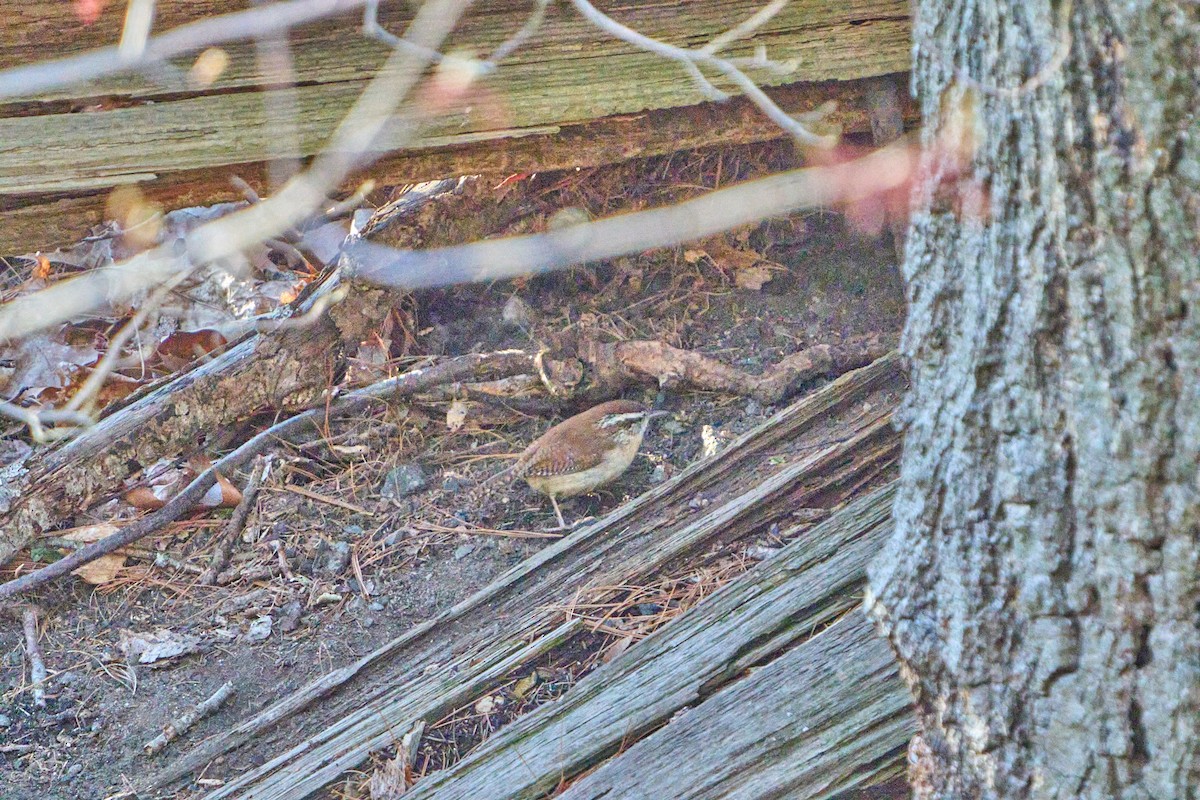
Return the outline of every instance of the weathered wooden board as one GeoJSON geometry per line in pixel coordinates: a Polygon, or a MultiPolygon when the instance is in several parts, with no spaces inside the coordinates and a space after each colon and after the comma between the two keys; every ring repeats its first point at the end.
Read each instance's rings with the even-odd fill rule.
{"type": "Polygon", "coordinates": [[[833,626],[695,707],[672,718],[670,723],[557,794],[557,800],[639,800],[670,797],[691,800],[760,800],[779,797],[825,800],[902,771],[906,744],[916,730],[910,695],[900,679],[892,652],[859,608],[833,626]]]}
{"type": "Polygon", "coordinates": [[[456,765],[423,779],[410,793],[412,800],[528,800],[539,797],[623,747],[638,743],[560,795],[574,800],[668,798],[819,798],[865,783],[898,760],[913,729],[910,701],[886,642],[875,637],[856,599],[869,562],[889,535],[893,491],[888,487],[848,506],[786,547],[777,557],[747,573],[627,653],[588,676],[562,697],[510,725],[456,765]],[[812,639],[810,634],[840,617],[840,621],[812,639]],[[643,741],[637,739],[669,722],[643,741]]]}
{"type": "Polygon", "coordinates": [[[890,356],[844,377],[783,411],[714,458],[698,464],[606,518],[554,544],[449,611],[361,659],[277,701],[261,713],[195,748],[148,780],[143,788],[160,787],[227,754],[225,769],[239,769],[231,751],[252,750],[259,765],[232,780],[211,797],[301,798],[361,763],[373,749],[391,741],[398,727],[437,713],[440,696],[520,649],[529,638],[557,629],[563,622],[562,606],[579,592],[616,585],[671,566],[689,554],[779,522],[786,527],[795,507],[833,507],[891,473],[899,444],[888,419],[904,382],[898,358],[890,356]],[[691,502],[699,496],[709,500],[708,508],[698,513],[691,502]]]}
{"type": "MultiPolygon", "coordinates": [[[[188,63],[180,58],[177,73],[105,77],[71,90],[0,103],[0,248],[0,252],[49,243],[98,220],[103,196],[111,186],[145,182],[152,196],[170,207],[232,196],[226,176],[235,171],[262,189],[260,164],[280,135],[281,121],[267,118],[252,43],[229,44],[230,66],[214,85],[202,91],[181,82],[188,63]],[[48,235],[37,239],[37,217],[48,235]]],[[[399,182],[500,169],[529,171],[601,163],[617,154],[644,155],[676,149],[669,131],[640,117],[650,112],[694,106],[704,100],[696,86],[674,63],[640,51],[596,31],[565,4],[554,4],[542,31],[480,83],[467,108],[439,119],[399,153],[371,169],[383,182],[399,182]],[[607,128],[599,148],[579,147],[577,127],[604,118],[607,128]],[[496,159],[496,140],[532,136],[513,156],[496,159]]],[[[746,55],[759,43],[778,60],[797,59],[797,69],[789,75],[753,75],[764,85],[803,84],[781,100],[789,111],[808,110],[829,97],[840,97],[848,111],[835,119],[849,129],[866,130],[858,85],[842,96],[840,84],[832,83],[907,71],[909,59],[909,14],[904,0],[861,0],[840,4],[793,0],[749,42],[731,46],[729,55],[746,55]]],[[[383,44],[360,35],[358,15],[345,16],[299,27],[292,33],[299,114],[291,122],[303,156],[315,153],[388,52],[383,44]]],[[[95,27],[80,30],[69,3],[0,0],[0,10],[18,23],[0,27],[0,66],[24,65],[116,40],[121,6],[109,6],[95,27]]],[[[629,26],[680,45],[698,45],[758,10],[759,0],[702,0],[670,5],[638,0],[607,9],[629,26]]],[[[526,0],[476,3],[449,47],[485,54],[519,27],[530,7],[526,0]]],[[[749,141],[778,133],[742,104],[726,110],[722,104],[715,127],[693,125],[690,138],[696,142],[749,141]]],[[[198,3],[160,3],[160,30],[235,6],[211,1],[198,3]]],[[[385,4],[384,20],[390,30],[402,30],[409,4],[385,4]]],[[[691,110],[702,118],[715,112],[691,110]]]]}

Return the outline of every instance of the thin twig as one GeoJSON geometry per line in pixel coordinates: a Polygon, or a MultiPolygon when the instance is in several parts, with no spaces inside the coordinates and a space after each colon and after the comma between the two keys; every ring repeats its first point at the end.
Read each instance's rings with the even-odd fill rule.
{"type": "Polygon", "coordinates": [[[125,344],[142,326],[151,313],[156,311],[172,290],[188,277],[188,273],[184,272],[177,275],[156,289],[141,305],[137,312],[110,340],[105,354],[99,363],[92,371],[88,378],[67,404],[65,411],[81,411],[94,420],[94,400],[100,389],[117,364],[125,344]]]}
{"type": "Polygon", "coordinates": [[[959,68],[956,73],[960,81],[986,95],[1012,100],[1018,99],[1045,85],[1060,69],[1069,55],[1073,39],[1070,28],[1070,17],[1073,6],[1073,0],[1062,0],[1058,10],[1058,40],[1055,51],[1043,67],[1015,88],[999,87],[985,84],[969,76],[964,68],[959,68]]]}
{"type": "Polygon", "coordinates": [[[689,50],[665,43],[642,34],[618,22],[597,9],[587,0],[570,0],[576,9],[589,21],[602,30],[624,41],[682,64],[695,80],[698,75],[701,88],[708,94],[717,91],[699,72],[698,66],[702,64],[715,68],[740,87],[748,99],[781,128],[801,143],[826,149],[836,144],[838,137],[817,135],[784,111],[732,62],[703,49],[689,50]]]}
{"type": "Polygon", "coordinates": [[[25,642],[26,654],[30,664],[30,677],[33,701],[38,708],[44,708],[46,704],[45,693],[45,682],[47,678],[47,671],[38,644],[38,626],[37,611],[34,606],[29,606],[24,611],[22,621],[25,642]]]}
{"type": "MultiPolygon", "coordinates": [[[[118,551],[125,556],[150,562],[155,566],[162,569],[174,569],[199,575],[202,569],[165,552],[131,546],[122,548],[118,551]]],[[[37,543],[41,545],[74,551],[86,546],[88,543],[55,536],[38,537],[37,543]]]]}
{"type": "Polygon", "coordinates": [[[120,56],[125,62],[134,62],[140,59],[144,54],[155,14],[155,0],[132,0],[127,4],[125,19],[117,49],[120,56]]]}
{"type": "MultiPolygon", "coordinates": [[[[299,156],[301,149],[297,124],[300,115],[296,89],[296,74],[287,31],[275,31],[255,37],[255,55],[257,70],[263,81],[261,95],[265,120],[272,133],[267,142],[268,185],[273,192],[300,170],[299,156]]],[[[268,5],[264,0],[255,0],[255,5],[268,5]]]]}
{"type": "Polygon", "coordinates": [[[790,0],[773,0],[761,8],[754,14],[733,28],[714,38],[697,52],[715,54],[733,42],[751,35],[755,31],[778,14],[787,4],[790,0]]]}
{"type": "Polygon", "coordinates": [[[90,425],[94,420],[86,413],[49,409],[28,409],[6,401],[0,401],[0,416],[5,416],[24,424],[29,430],[32,437],[36,442],[44,443],[63,438],[72,434],[76,429],[90,425]],[[55,428],[47,428],[46,425],[54,425],[60,423],[65,423],[71,427],[55,428]]]}
{"type": "Polygon", "coordinates": [[[228,681],[221,686],[209,697],[166,725],[161,734],[142,745],[146,755],[152,755],[162,750],[167,744],[186,733],[199,721],[213,714],[234,692],[232,681],[228,681]]]}
{"type": "Polygon", "coordinates": [[[522,28],[499,45],[483,63],[492,71],[505,58],[510,55],[532,37],[543,24],[546,10],[549,4],[549,0],[534,0],[534,7],[522,28]]]}
{"type": "Polygon", "coordinates": [[[158,510],[129,524],[119,532],[85,547],[41,569],[0,585],[0,600],[29,590],[69,573],[83,565],[141,539],[177,519],[192,508],[215,482],[217,473],[230,474],[278,440],[289,440],[310,426],[319,428],[327,414],[347,415],[362,411],[386,398],[409,395],[443,383],[469,379],[486,380],[531,371],[532,355],[516,350],[487,354],[474,354],[453,358],[431,367],[415,370],[350,393],[325,408],[312,409],[282,421],[261,432],[196,476],[191,483],[158,510]]]}
{"type": "Polygon", "coordinates": [[[199,583],[203,585],[213,585],[217,577],[228,563],[233,547],[245,525],[250,512],[254,508],[259,489],[271,469],[272,461],[269,456],[258,455],[255,459],[241,500],[219,535],[217,545],[212,554],[209,563],[200,576],[199,583]]]}

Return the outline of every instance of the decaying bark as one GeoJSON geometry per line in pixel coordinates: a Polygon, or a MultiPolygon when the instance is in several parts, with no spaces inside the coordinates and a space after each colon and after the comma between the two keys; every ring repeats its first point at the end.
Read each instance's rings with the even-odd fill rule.
{"type": "Polygon", "coordinates": [[[906,435],[894,539],[871,570],[875,607],[911,681],[922,723],[917,798],[1191,798],[1200,786],[1200,490],[1200,383],[1200,136],[1200,13],[1186,2],[1036,2],[1027,4],[926,0],[917,4],[915,92],[922,98],[927,156],[906,261],[911,301],[905,348],[911,359],[913,387],[902,416],[906,435]],[[972,167],[949,186],[944,177],[955,172],[942,135],[956,127],[978,143],[972,167]]]}
{"type": "Polygon", "coordinates": [[[342,350],[335,326],[324,320],[313,327],[283,332],[279,335],[244,341],[209,363],[197,367],[138,400],[63,445],[35,457],[21,483],[22,489],[0,517],[0,564],[37,535],[60,527],[65,519],[116,493],[126,478],[158,459],[201,448],[204,442],[224,428],[268,409],[299,410],[315,403],[337,373],[342,350]]]}

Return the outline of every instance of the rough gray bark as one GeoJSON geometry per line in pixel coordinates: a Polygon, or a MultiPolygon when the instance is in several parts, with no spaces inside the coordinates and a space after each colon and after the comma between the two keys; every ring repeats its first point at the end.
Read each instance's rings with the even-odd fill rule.
{"type": "Polygon", "coordinates": [[[996,0],[925,0],[916,4],[914,89],[922,99],[927,148],[906,260],[911,306],[904,348],[911,359],[912,389],[903,414],[906,437],[894,539],[871,570],[872,598],[916,697],[923,729],[916,797],[1023,798],[1181,798],[1200,793],[1200,481],[1200,334],[1197,311],[1200,263],[1200,5],[1184,2],[1001,3],[996,0]],[[979,137],[972,163],[957,177],[936,137],[959,123],[979,137]]]}

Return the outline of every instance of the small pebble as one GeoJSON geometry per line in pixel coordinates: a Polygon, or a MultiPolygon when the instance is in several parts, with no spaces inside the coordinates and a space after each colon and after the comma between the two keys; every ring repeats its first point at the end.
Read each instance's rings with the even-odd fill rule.
{"type": "Polygon", "coordinates": [[[290,600],[281,610],[280,629],[285,633],[289,633],[295,630],[298,626],[303,610],[303,606],[299,600],[290,600]]]}
{"type": "Polygon", "coordinates": [[[459,560],[471,554],[476,548],[475,543],[466,543],[456,548],[453,554],[455,560],[459,560]]]}
{"type": "Polygon", "coordinates": [[[259,642],[264,641],[270,636],[273,625],[273,618],[269,615],[263,615],[251,622],[245,635],[246,640],[252,642],[259,642]]]}
{"type": "Polygon", "coordinates": [[[656,465],[649,478],[650,483],[656,484],[664,482],[667,478],[666,467],[662,464],[656,465]]]}
{"type": "Polygon", "coordinates": [[[0,714],[0,728],[9,727],[12,723],[11,718],[6,715],[0,714]]]}
{"type": "Polygon", "coordinates": [[[336,541],[330,545],[330,550],[320,570],[325,574],[331,576],[339,575],[348,565],[351,557],[351,547],[348,542],[336,541]]]}
{"type": "Polygon", "coordinates": [[[425,488],[428,484],[428,479],[423,469],[418,464],[409,463],[396,466],[387,473],[380,492],[381,497],[388,500],[396,500],[415,493],[425,488]]]}
{"type": "Polygon", "coordinates": [[[528,305],[519,296],[513,295],[504,305],[501,316],[501,321],[510,326],[525,329],[530,327],[532,319],[531,311],[528,305]]]}
{"type": "Polygon", "coordinates": [[[373,601],[368,605],[368,609],[373,612],[379,612],[384,611],[385,607],[384,603],[377,601],[373,601]]]}

